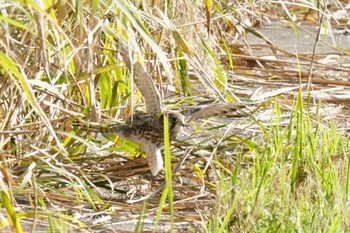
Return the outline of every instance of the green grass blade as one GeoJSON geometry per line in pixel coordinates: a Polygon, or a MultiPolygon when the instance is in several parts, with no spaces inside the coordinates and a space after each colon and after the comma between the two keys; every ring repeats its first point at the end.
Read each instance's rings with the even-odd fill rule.
{"type": "Polygon", "coordinates": [[[8,221],[10,226],[14,232],[19,233],[23,233],[22,228],[18,218],[18,214],[15,211],[10,195],[7,190],[8,190],[6,186],[2,177],[1,176],[0,182],[0,186],[1,192],[0,190],[1,196],[1,202],[3,207],[5,207],[6,212],[8,221]]]}

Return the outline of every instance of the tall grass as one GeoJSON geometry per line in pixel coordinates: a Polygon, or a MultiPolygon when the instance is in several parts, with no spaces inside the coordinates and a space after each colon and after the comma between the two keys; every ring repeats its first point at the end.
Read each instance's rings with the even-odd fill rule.
{"type": "Polygon", "coordinates": [[[227,175],[221,175],[216,183],[218,200],[213,215],[208,219],[204,219],[206,232],[289,232],[293,231],[304,232],[342,232],[348,229],[347,219],[350,213],[348,209],[348,187],[347,182],[349,178],[347,153],[349,145],[348,140],[340,135],[337,131],[334,124],[325,125],[319,117],[308,114],[303,104],[302,94],[295,100],[293,109],[289,119],[289,123],[285,128],[281,124],[281,111],[276,101],[270,125],[262,131],[268,132],[259,148],[256,158],[250,166],[237,168],[238,172],[233,172],[227,175]]]}
{"type": "MultiPolygon", "coordinates": [[[[228,75],[239,67],[235,54],[252,53],[244,36],[247,31],[271,43],[247,22],[260,22],[266,11],[275,11],[277,16],[288,15],[293,11],[309,9],[320,13],[324,8],[303,4],[293,4],[286,2],[276,2],[272,5],[248,1],[197,1],[133,2],[116,0],[110,1],[57,1],[0,1],[0,158],[1,194],[0,229],[4,231],[21,232],[49,231],[54,232],[90,232],[95,230],[164,231],[189,229],[195,231],[220,232],[243,231],[346,231],[349,227],[347,204],[349,188],[349,162],[346,156],[350,143],[338,132],[336,123],[324,122],[315,114],[304,108],[304,96],[299,93],[292,107],[287,125],[277,98],[272,108],[271,121],[240,120],[233,124],[234,132],[221,137],[220,130],[232,124],[229,117],[222,122],[207,118],[201,122],[192,122],[187,133],[191,135],[187,141],[174,142],[171,147],[165,131],[165,188],[158,192],[152,192],[163,185],[164,176],[151,178],[143,155],[139,154],[138,146],[110,135],[100,136],[72,123],[79,121],[97,125],[121,122],[135,110],[145,110],[141,94],[133,84],[132,71],[127,69],[120,53],[120,44],[126,44],[130,51],[136,51],[134,59],[141,59],[154,80],[164,100],[165,108],[172,108],[179,103],[195,104],[204,97],[221,101],[237,101],[251,95],[237,91],[237,81],[228,75]],[[179,160],[182,156],[187,160],[176,173],[169,166],[179,160]],[[204,132],[204,138],[197,137],[197,132],[204,132]],[[192,152],[187,156],[187,149],[190,145],[192,152]]],[[[260,70],[261,66],[247,68],[260,70]]],[[[270,112],[267,106],[261,110],[270,112]]]]}

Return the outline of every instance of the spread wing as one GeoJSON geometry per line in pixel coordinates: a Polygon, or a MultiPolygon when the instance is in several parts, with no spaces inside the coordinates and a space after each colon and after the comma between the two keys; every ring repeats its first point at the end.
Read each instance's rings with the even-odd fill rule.
{"type": "Polygon", "coordinates": [[[193,108],[188,110],[184,110],[184,115],[188,115],[186,122],[189,122],[197,119],[201,119],[210,117],[215,116],[241,116],[243,115],[241,110],[244,109],[248,109],[248,107],[252,107],[260,103],[261,102],[234,102],[232,103],[220,103],[208,105],[201,106],[196,108],[193,108]]]}
{"type": "Polygon", "coordinates": [[[131,72],[132,68],[134,72],[134,81],[142,95],[144,99],[147,113],[152,114],[159,114],[162,112],[161,99],[160,94],[152,78],[148,73],[144,66],[138,60],[133,62],[125,45],[121,44],[120,51],[126,65],[131,72]]]}

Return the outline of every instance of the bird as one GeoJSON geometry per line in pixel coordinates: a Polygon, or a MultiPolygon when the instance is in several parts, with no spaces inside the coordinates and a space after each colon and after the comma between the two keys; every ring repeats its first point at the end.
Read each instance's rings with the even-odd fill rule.
{"type": "Polygon", "coordinates": [[[134,59],[142,57],[138,49],[131,50],[124,41],[120,43],[119,51],[127,67],[134,76],[133,79],[136,85],[143,97],[145,104],[146,112],[135,112],[131,117],[127,118],[124,124],[112,126],[102,127],[99,129],[101,133],[108,133],[117,134],[122,138],[135,143],[139,145],[141,151],[147,154],[147,161],[150,169],[153,176],[155,176],[163,169],[163,162],[161,150],[164,145],[164,117],[167,116],[169,120],[169,136],[170,141],[175,140],[177,136],[183,129],[188,122],[198,119],[218,115],[224,115],[228,113],[235,113],[239,114],[238,110],[255,103],[253,102],[245,102],[225,103],[189,108],[182,111],[172,110],[166,111],[163,109],[161,96],[152,78],[145,68],[141,59],[134,59]]]}

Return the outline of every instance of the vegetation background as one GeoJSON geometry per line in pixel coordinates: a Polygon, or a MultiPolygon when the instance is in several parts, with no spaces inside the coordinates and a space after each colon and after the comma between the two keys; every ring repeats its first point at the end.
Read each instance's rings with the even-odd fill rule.
{"type": "Polygon", "coordinates": [[[347,134],[349,110],[349,40],[347,35],[349,28],[349,3],[345,1],[251,1],[148,1],[94,0],[90,1],[66,0],[0,1],[0,188],[1,192],[0,229],[5,232],[149,232],[348,232],[350,227],[349,194],[350,189],[349,142],[347,134]],[[255,100],[264,102],[253,115],[234,120],[230,117],[213,118],[191,123],[180,139],[165,148],[167,166],[172,160],[174,172],[168,169],[163,176],[151,177],[143,155],[139,155],[137,146],[119,139],[113,135],[99,135],[73,123],[77,121],[98,125],[104,122],[121,122],[136,109],[144,110],[142,97],[133,83],[132,76],[119,53],[120,43],[126,43],[130,50],[140,55],[162,96],[165,108],[176,108],[208,102],[255,100]],[[293,48],[288,51],[276,45],[272,38],[284,33],[288,35],[283,43],[293,48]],[[305,40],[312,45],[310,52],[291,44],[293,38],[305,40]],[[277,24],[280,29],[275,35],[266,35],[259,31],[277,24]],[[335,37],[342,37],[344,42],[337,45],[335,37]],[[309,38],[300,38],[301,32],[307,32],[309,38]],[[256,44],[249,42],[248,37],[261,42],[256,44]]]}

